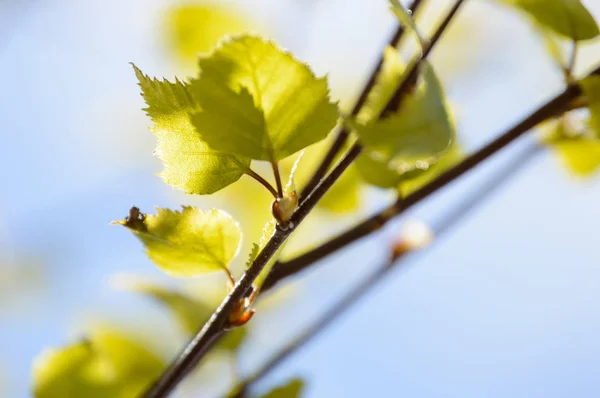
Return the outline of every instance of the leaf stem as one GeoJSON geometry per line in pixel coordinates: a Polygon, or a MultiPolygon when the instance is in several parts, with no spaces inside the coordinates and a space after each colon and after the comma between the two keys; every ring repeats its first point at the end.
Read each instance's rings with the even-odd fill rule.
{"type": "Polygon", "coordinates": [[[573,40],[572,44],[571,51],[568,63],[564,68],[565,80],[567,84],[572,83],[575,81],[574,75],[573,75],[578,53],[578,41],[573,40]]]}
{"type": "MultiPolygon", "coordinates": [[[[350,133],[346,127],[342,126],[339,130],[334,141],[309,181],[303,189],[299,197],[300,201],[311,192],[325,175],[334,161],[336,157],[345,145],[350,133]]],[[[383,55],[381,55],[376,66],[371,73],[368,80],[355,103],[351,113],[354,116],[358,115],[365,103],[376,82],[376,80],[383,66],[383,55]]],[[[402,39],[406,30],[403,25],[399,25],[388,43],[388,46],[396,47],[402,39]]],[[[423,1],[421,0],[414,0],[408,8],[415,16],[418,11],[423,1]]]]}
{"type": "Polygon", "coordinates": [[[274,161],[269,162],[271,163],[277,187],[277,192],[278,198],[282,198],[283,196],[283,187],[280,174],[278,162],[274,161]]]}
{"type": "Polygon", "coordinates": [[[278,198],[278,193],[272,185],[261,176],[260,175],[249,168],[248,167],[244,173],[251,177],[257,181],[266,188],[267,188],[274,198],[278,198]]]}

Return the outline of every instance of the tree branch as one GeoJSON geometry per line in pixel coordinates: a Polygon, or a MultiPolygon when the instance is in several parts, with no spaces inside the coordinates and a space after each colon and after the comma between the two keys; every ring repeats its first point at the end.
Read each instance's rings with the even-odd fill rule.
{"type": "MultiPolygon", "coordinates": [[[[243,398],[254,384],[261,380],[293,354],[317,336],[338,319],[378,284],[391,270],[396,268],[400,265],[403,258],[415,250],[402,251],[397,257],[391,259],[384,265],[373,272],[368,278],[361,282],[315,322],[263,365],[249,377],[240,383],[235,389],[236,393],[230,398],[243,398]]],[[[495,192],[513,175],[517,172],[539,152],[540,147],[536,145],[525,150],[506,167],[496,173],[473,193],[469,199],[447,212],[434,230],[434,235],[436,240],[471,213],[495,192]]]]}
{"type": "MultiPolygon", "coordinates": [[[[201,360],[216,341],[221,337],[228,325],[228,319],[234,308],[249,292],[253,283],[270,259],[274,255],[281,245],[309,213],[318,202],[362,151],[362,146],[356,143],[325,178],[321,180],[293,214],[291,219],[284,225],[278,224],[274,234],[233,288],[229,294],[198,333],[188,344],[154,384],[143,395],[147,398],[162,398],[167,396],[196,364],[201,360]]],[[[414,63],[417,67],[438,41],[442,33],[464,0],[457,0],[453,9],[446,17],[435,33],[429,44],[427,53],[414,63]]],[[[407,94],[408,90],[397,95],[401,97],[407,94]]]]}
{"type": "MultiPolygon", "coordinates": [[[[349,136],[349,131],[345,126],[341,126],[333,143],[309,181],[303,189],[300,195],[300,201],[312,191],[327,172],[337,156],[344,146],[349,136]]],[[[379,59],[368,80],[355,103],[351,113],[352,116],[356,116],[364,105],[370,93],[376,82],[377,77],[382,69],[384,60],[382,55],[379,59]]],[[[403,26],[399,25],[388,43],[388,46],[396,47],[402,39],[406,30],[403,26]]],[[[420,8],[423,0],[413,0],[412,4],[408,8],[415,16],[420,8]]]]}
{"type": "Polygon", "coordinates": [[[366,219],[347,231],[337,236],[308,252],[284,263],[277,263],[272,269],[265,281],[262,288],[263,292],[271,288],[280,281],[305,269],[315,262],[383,227],[388,221],[447,185],[502,149],[538,124],[568,110],[574,100],[580,97],[581,89],[578,85],[573,84],[568,86],[564,92],[554,98],[494,140],[453,167],[449,169],[413,193],[397,201],[380,212],[366,219]]]}

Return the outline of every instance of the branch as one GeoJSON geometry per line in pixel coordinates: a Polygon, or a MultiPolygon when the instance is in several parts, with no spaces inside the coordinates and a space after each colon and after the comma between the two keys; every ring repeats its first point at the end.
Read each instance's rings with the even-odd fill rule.
{"type": "MultiPolygon", "coordinates": [[[[160,398],[165,397],[171,392],[190,370],[194,368],[228,327],[229,316],[242,299],[246,297],[251,288],[254,281],[281,245],[310,212],[318,202],[363,150],[361,145],[355,144],[327,176],[321,180],[294,213],[289,221],[285,225],[279,224],[271,238],[220,305],[198,333],[188,344],[154,384],[143,395],[147,398],[160,398]]],[[[427,51],[415,64],[417,66],[431,50],[464,0],[457,0],[453,9],[446,17],[437,30],[430,42],[427,51]]],[[[408,93],[407,89],[398,95],[402,97],[408,93]]]]}
{"type": "MultiPolygon", "coordinates": [[[[274,266],[265,281],[262,288],[263,292],[271,288],[277,283],[283,279],[300,272],[315,262],[383,227],[388,221],[402,213],[412,206],[433,194],[470,170],[502,149],[538,124],[568,110],[573,102],[581,96],[581,89],[578,85],[573,84],[568,86],[564,92],[554,98],[491,142],[459,163],[411,194],[402,199],[397,201],[380,212],[368,218],[347,231],[337,236],[308,252],[284,263],[279,263],[274,266]]],[[[595,73],[600,73],[600,68],[595,73]]]]}
{"type": "MultiPolygon", "coordinates": [[[[303,189],[300,196],[300,201],[304,198],[318,185],[319,181],[323,178],[348,139],[350,131],[343,125],[338,132],[333,143],[309,181],[303,189]]],[[[360,94],[352,110],[351,115],[356,116],[364,105],[370,93],[383,66],[383,53],[379,59],[377,64],[360,94]]],[[[396,47],[402,39],[406,30],[403,26],[399,25],[394,34],[388,42],[388,46],[396,47]]],[[[414,16],[418,12],[423,0],[414,0],[408,8],[414,16]]]]}
{"type": "MultiPolygon", "coordinates": [[[[336,321],[380,282],[394,269],[401,265],[401,259],[415,250],[408,250],[402,252],[372,273],[367,279],[363,281],[348,293],[335,305],[309,327],[269,360],[249,377],[240,383],[235,389],[235,394],[230,398],[243,398],[254,384],[261,380],[293,354],[308,343],[336,321]]],[[[470,213],[483,203],[506,182],[539,152],[540,147],[536,145],[527,149],[516,158],[508,165],[494,175],[465,201],[455,208],[450,210],[438,224],[434,231],[436,240],[466,217],[470,213]]]]}

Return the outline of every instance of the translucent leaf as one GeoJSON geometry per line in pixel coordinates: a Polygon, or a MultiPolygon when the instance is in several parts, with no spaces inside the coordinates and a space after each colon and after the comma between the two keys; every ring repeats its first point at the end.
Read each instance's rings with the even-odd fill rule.
{"type": "Polygon", "coordinates": [[[421,73],[421,77],[414,91],[401,105],[400,111],[380,120],[372,120],[365,123],[354,123],[354,128],[367,148],[382,161],[387,162],[392,169],[413,169],[417,163],[439,155],[448,148],[454,137],[454,129],[450,118],[442,88],[430,64],[423,63],[421,73]]]}
{"type": "Polygon", "coordinates": [[[239,179],[250,166],[250,158],[243,157],[217,151],[209,147],[196,132],[190,121],[189,112],[199,109],[197,103],[188,90],[188,86],[177,79],[174,83],[152,79],[145,75],[134,65],[134,69],[142,90],[142,94],[149,107],[145,109],[154,123],[152,131],[157,138],[157,148],[155,152],[163,162],[166,169],[159,175],[169,184],[188,193],[195,194],[211,194],[231,184],[239,179]]]}
{"type": "Polygon", "coordinates": [[[141,215],[136,208],[132,208],[129,217],[117,223],[128,227],[144,243],[149,258],[165,272],[171,275],[184,277],[226,270],[237,252],[241,239],[241,232],[238,223],[228,214],[223,211],[215,209],[203,211],[193,207],[184,206],[182,211],[157,208],[157,215],[141,215]]]}
{"type": "Polygon", "coordinates": [[[390,8],[397,18],[401,25],[408,29],[414,34],[422,49],[427,45],[427,41],[422,35],[416,25],[413,17],[411,14],[411,12],[404,8],[401,3],[397,0],[389,0],[390,4],[390,8]]]}
{"type": "MultiPolygon", "coordinates": [[[[143,294],[155,300],[170,310],[173,315],[181,327],[190,337],[196,334],[200,328],[210,317],[215,309],[209,307],[204,303],[180,292],[172,290],[153,284],[140,282],[127,284],[126,289],[143,294]]],[[[215,348],[220,350],[231,351],[235,351],[241,345],[246,335],[246,328],[236,328],[228,333],[219,342],[215,348]]]]}
{"type": "Polygon", "coordinates": [[[356,167],[360,175],[368,184],[383,188],[396,188],[402,179],[402,174],[390,168],[385,161],[381,161],[372,153],[368,151],[364,151],[356,161],[356,167]]]}
{"type": "Polygon", "coordinates": [[[594,175],[600,168],[600,140],[594,136],[597,133],[590,131],[585,125],[582,131],[575,131],[574,127],[570,122],[571,114],[566,114],[563,118],[548,129],[543,141],[545,144],[550,146],[557,154],[561,161],[573,176],[584,178],[594,175]]]}
{"type": "Polygon", "coordinates": [[[284,385],[277,387],[266,394],[261,397],[263,398],[296,398],[300,397],[304,388],[304,380],[297,378],[291,380],[284,385]]]}
{"type": "Polygon", "coordinates": [[[195,61],[199,53],[209,52],[225,34],[237,34],[247,32],[254,24],[248,20],[248,16],[239,14],[231,7],[227,7],[222,4],[211,4],[185,3],[171,8],[167,18],[167,34],[174,51],[185,60],[195,61]]]}
{"type": "Polygon", "coordinates": [[[405,196],[420,188],[450,168],[462,161],[465,155],[463,150],[459,144],[454,142],[449,149],[436,159],[429,164],[425,170],[415,169],[403,175],[403,178],[400,186],[402,194],[405,196]]]}
{"type": "Polygon", "coordinates": [[[596,138],[600,140],[600,76],[592,75],[579,82],[584,92],[585,97],[587,101],[590,114],[590,119],[589,126],[593,131],[596,138]]]}
{"type": "Polygon", "coordinates": [[[80,397],[101,398],[135,398],[148,387],[164,369],[165,365],[161,360],[129,338],[115,332],[103,330],[93,334],[90,339],[59,349],[50,349],[41,354],[34,362],[33,369],[33,390],[35,398],[76,398],[80,397]]]}
{"type": "Polygon", "coordinates": [[[577,41],[582,40],[588,40],[594,38],[600,34],[598,26],[593,17],[581,2],[580,0],[501,0],[506,4],[519,8],[527,13],[538,23],[542,26],[570,39],[577,41]]]}
{"type": "Polygon", "coordinates": [[[384,49],[383,58],[383,66],[378,76],[377,76],[375,85],[368,95],[366,103],[360,111],[357,117],[357,121],[362,124],[375,120],[383,110],[389,100],[390,100],[401,81],[406,69],[406,65],[402,62],[397,50],[393,47],[389,46],[384,49]]]}
{"type": "Polygon", "coordinates": [[[204,140],[214,149],[237,154],[259,160],[278,161],[324,138],[335,125],[338,117],[337,106],[328,99],[329,92],[325,78],[317,79],[308,67],[280,49],[273,43],[254,36],[242,36],[223,42],[211,55],[200,58],[200,77],[192,83],[191,87],[202,108],[192,116],[192,122],[204,140]]]}

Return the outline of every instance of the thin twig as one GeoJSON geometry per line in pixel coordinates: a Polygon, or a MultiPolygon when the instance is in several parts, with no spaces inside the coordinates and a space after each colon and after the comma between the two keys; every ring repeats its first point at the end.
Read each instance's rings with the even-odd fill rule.
{"type": "Polygon", "coordinates": [[[579,85],[573,84],[568,86],[564,92],[554,98],[494,140],[453,167],[444,172],[424,186],[346,231],[304,254],[283,263],[277,263],[272,269],[262,287],[263,292],[271,288],[282,279],[300,272],[319,260],[381,228],[390,220],[403,212],[413,205],[421,201],[472,169],[482,162],[496,153],[538,124],[568,110],[570,104],[582,94],[579,85]]]}
{"type": "Polygon", "coordinates": [[[278,193],[272,185],[261,176],[260,175],[249,168],[248,167],[244,173],[251,177],[257,181],[262,185],[267,188],[274,198],[277,198],[278,193]]]}
{"type": "MultiPolygon", "coordinates": [[[[345,145],[350,133],[346,127],[342,125],[337,133],[334,141],[328,151],[308,182],[303,189],[300,195],[300,201],[312,191],[327,172],[337,156],[345,145]]],[[[368,80],[354,105],[351,115],[356,116],[360,112],[375,84],[378,76],[383,66],[383,54],[379,59],[377,64],[371,73],[368,80]]],[[[399,25],[389,41],[388,46],[396,47],[402,39],[406,30],[403,25],[399,25]]],[[[420,8],[423,0],[413,0],[412,4],[408,8],[414,16],[420,8]]]]}
{"type": "MultiPolygon", "coordinates": [[[[277,251],[281,245],[309,213],[318,202],[362,151],[362,146],[354,145],[326,177],[318,183],[316,187],[300,205],[283,229],[279,224],[274,234],[220,305],[198,333],[189,343],[153,385],[143,395],[147,398],[162,398],[168,395],[186,375],[205,355],[214,343],[224,332],[228,325],[229,316],[238,304],[247,294],[253,283],[270,259],[277,251]]],[[[435,45],[441,35],[441,31],[447,27],[449,19],[456,15],[454,10],[442,23],[431,40],[429,51],[435,45]]],[[[464,0],[457,0],[456,4],[461,5],[464,0]]]]}
{"type": "Polygon", "coordinates": [[[278,162],[274,161],[269,162],[271,163],[274,175],[276,181],[278,197],[280,198],[283,197],[283,187],[280,174],[278,162]]]}

